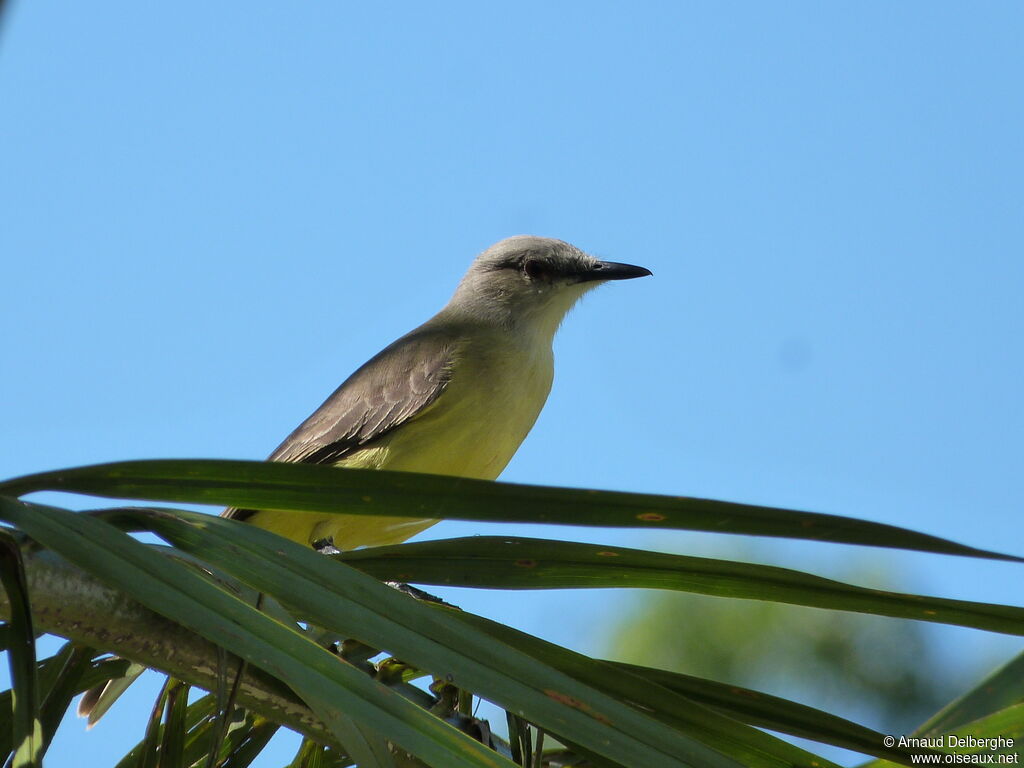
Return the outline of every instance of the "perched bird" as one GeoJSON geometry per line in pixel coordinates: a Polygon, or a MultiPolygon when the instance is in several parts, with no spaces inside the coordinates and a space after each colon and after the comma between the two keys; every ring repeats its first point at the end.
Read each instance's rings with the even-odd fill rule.
{"type": "MultiPolygon", "coordinates": [[[[268,457],[270,461],[318,463],[346,467],[408,471],[486,479],[497,479],[533,426],[549,394],[553,376],[552,340],[566,313],[584,293],[603,282],[652,275],[646,268],[598,260],[566,242],[533,236],[515,236],[498,242],[476,257],[448,304],[435,316],[382,350],[354,373],[268,457]]],[[[227,509],[222,515],[242,520],[318,549],[332,546],[341,550],[400,543],[438,520],[360,515],[334,515],[289,511],[227,509]]]]}

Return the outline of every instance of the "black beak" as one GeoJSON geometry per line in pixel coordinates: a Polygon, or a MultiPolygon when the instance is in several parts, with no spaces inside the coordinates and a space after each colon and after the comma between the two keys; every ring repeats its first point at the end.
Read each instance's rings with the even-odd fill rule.
{"type": "Polygon", "coordinates": [[[599,261],[592,268],[578,275],[580,282],[591,281],[621,280],[653,275],[650,270],[643,267],[620,263],[599,261]]]}

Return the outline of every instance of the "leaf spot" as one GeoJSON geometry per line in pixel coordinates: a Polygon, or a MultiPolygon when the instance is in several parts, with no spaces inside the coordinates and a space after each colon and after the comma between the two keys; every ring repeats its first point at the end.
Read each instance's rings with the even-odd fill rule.
{"type": "Polygon", "coordinates": [[[583,702],[568,695],[549,689],[545,689],[543,693],[550,698],[560,703],[581,711],[603,724],[610,724],[610,719],[606,716],[593,711],[590,707],[583,702]]]}
{"type": "Polygon", "coordinates": [[[648,512],[637,515],[638,520],[649,522],[657,522],[666,520],[666,516],[662,514],[653,512],[648,512]]]}

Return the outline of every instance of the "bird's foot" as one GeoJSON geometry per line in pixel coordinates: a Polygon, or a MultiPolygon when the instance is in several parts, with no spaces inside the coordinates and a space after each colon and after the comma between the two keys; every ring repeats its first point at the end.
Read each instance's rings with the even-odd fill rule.
{"type": "MultiPolygon", "coordinates": [[[[388,581],[384,583],[401,592],[419,600],[458,609],[458,607],[447,602],[442,599],[406,583],[388,581]]],[[[326,537],[311,542],[311,547],[320,554],[327,555],[337,555],[342,553],[334,544],[333,537],[326,537]]]]}
{"type": "Polygon", "coordinates": [[[321,554],[328,555],[334,555],[342,553],[335,545],[332,537],[325,537],[327,538],[318,539],[312,542],[311,543],[312,548],[321,554]]]}
{"type": "Polygon", "coordinates": [[[460,610],[458,607],[438,597],[405,583],[390,581],[384,583],[401,592],[421,601],[433,603],[460,610]]]}

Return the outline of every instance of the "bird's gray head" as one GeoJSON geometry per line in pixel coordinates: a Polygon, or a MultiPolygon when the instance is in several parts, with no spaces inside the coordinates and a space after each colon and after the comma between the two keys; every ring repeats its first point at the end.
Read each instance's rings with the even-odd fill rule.
{"type": "Polygon", "coordinates": [[[553,335],[565,315],[583,294],[606,281],[633,278],[652,274],[649,270],[631,265],[601,261],[564,241],[533,236],[514,236],[496,243],[478,256],[462,280],[447,310],[511,327],[529,327],[553,335]]]}

